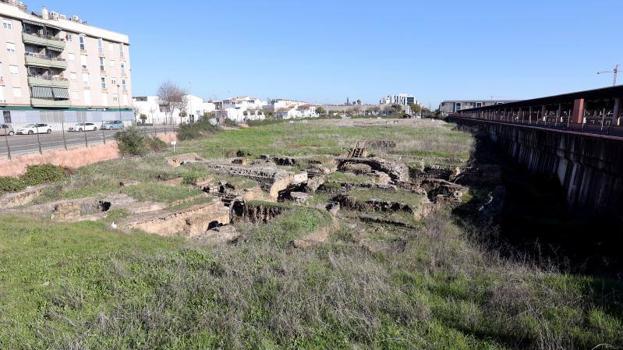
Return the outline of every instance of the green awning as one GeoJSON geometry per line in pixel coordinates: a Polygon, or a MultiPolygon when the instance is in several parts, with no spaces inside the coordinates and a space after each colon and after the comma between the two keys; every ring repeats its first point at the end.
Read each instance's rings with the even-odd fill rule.
{"type": "Polygon", "coordinates": [[[52,99],[53,97],[52,88],[46,87],[41,87],[35,86],[33,87],[32,88],[32,98],[37,98],[52,99]]]}
{"type": "Polygon", "coordinates": [[[55,99],[69,99],[69,96],[68,89],[60,88],[52,88],[52,91],[55,99]]]}

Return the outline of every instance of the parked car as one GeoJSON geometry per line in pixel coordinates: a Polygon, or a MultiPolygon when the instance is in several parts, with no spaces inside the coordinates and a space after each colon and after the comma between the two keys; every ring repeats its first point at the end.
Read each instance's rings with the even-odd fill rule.
{"type": "Polygon", "coordinates": [[[51,134],[52,130],[50,126],[46,124],[42,124],[41,123],[37,124],[29,124],[21,128],[17,128],[16,134],[20,135],[47,134],[51,134]]]}
{"type": "Polygon", "coordinates": [[[124,129],[124,125],[122,121],[118,120],[113,120],[115,121],[106,121],[102,123],[101,129],[104,130],[120,130],[124,129]]]}
{"type": "Polygon", "coordinates": [[[73,132],[92,131],[97,131],[97,126],[93,123],[80,123],[69,128],[68,131],[73,132]]]}
{"type": "Polygon", "coordinates": [[[1,130],[2,128],[2,132],[0,132],[0,136],[12,136],[15,134],[14,130],[12,126],[7,124],[2,124],[0,127],[1,130]]]}

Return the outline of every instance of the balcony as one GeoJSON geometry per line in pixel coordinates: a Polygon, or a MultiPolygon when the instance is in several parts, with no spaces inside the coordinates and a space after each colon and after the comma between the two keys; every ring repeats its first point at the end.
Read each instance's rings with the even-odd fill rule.
{"type": "Polygon", "coordinates": [[[67,79],[59,78],[49,78],[41,76],[28,76],[28,82],[30,86],[50,87],[63,88],[69,88],[69,82],[67,79]]]}
{"type": "Polygon", "coordinates": [[[64,50],[66,43],[61,39],[55,37],[49,36],[44,36],[37,34],[22,33],[23,42],[26,44],[29,44],[48,47],[60,50],[64,50]]]}
{"type": "Polygon", "coordinates": [[[25,59],[27,66],[34,66],[48,68],[56,68],[65,70],[67,68],[67,64],[65,60],[61,58],[52,58],[45,56],[30,54],[26,54],[25,59]]]}
{"type": "Polygon", "coordinates": [[[47,99],[35,98],[31,98],[31,104],[33,107],[44,108],[68,108],[71,106],[69,100],[57,100],[47,99]]]}

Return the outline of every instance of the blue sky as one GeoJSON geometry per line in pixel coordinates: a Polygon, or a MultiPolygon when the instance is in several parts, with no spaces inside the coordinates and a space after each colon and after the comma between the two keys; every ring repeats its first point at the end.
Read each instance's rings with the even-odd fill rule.
{"type": "Polygon", "coordinates": [[[162,81],[169,79],[205,98],[223,98],[233,95],[252,95],[264,98],[288,97],[322,103],[342,102],[348,97],[372,103],[390,93],[407,92],[416,95],[419,100],[434,107],[443,99],[487,98],[520,99],[611,85],[612,76],[599,76],[594,73],[623,62],[623,0],[611,0],[444,1],[264,0],[148,1],[113,0],[99,1],[41,0],[28,2],[29,8],[38,10],[43,5],[68,15],[77,14],[94,25],[130,35],[134,95],[154,94],[162,81]]]}

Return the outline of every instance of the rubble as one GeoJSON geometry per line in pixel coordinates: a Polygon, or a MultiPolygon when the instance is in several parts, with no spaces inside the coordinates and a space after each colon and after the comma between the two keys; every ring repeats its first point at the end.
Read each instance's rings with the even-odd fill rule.
{"type": "Polygon", "coordinates": [[[176,168],[186,164],[196,163],[198,162],[205,161],[204,159],[199,156],[195,153],[187,153],[189,154],[184,154],[172,156],[167,158],[167,163],[171,166],[176,168]]]}
{"type": "Polygon", "coordinates": [[[339,170],[345,163],[364,164],[369,165],[372,170],[383,172],[387,174],[394,182],[409,182],[409,168],[403,163],[385,160],[385,159],[373,157],[374,158],[337,158],[338,168],[339,170]]]}
{"type": "Polygon", "coordinates": [[[24,190],[19,192],[11,193],[6,194],[0,197],[0,209],[7,209],[14,208],[29,204],[35,199],[40,196],[45,189],[49,187],[49,185],[43,185],[39,186],[29,187],[24,190]]]}
{"type": "Polygon", "coordinates": [[[193,237],[204,233],[209,230],[217,227],[221,225],[226,225],[230,223],[230,218],[229,209],[219,201],[215,201],[211,203],[196,205],[188,208],[175,211],[162,210],[139,218],[133,218],[120,224],[123,230],[127,231],[136,229],[149,233],[164,236],[173,236],[180,235],[188,237],[193,237]]]}

